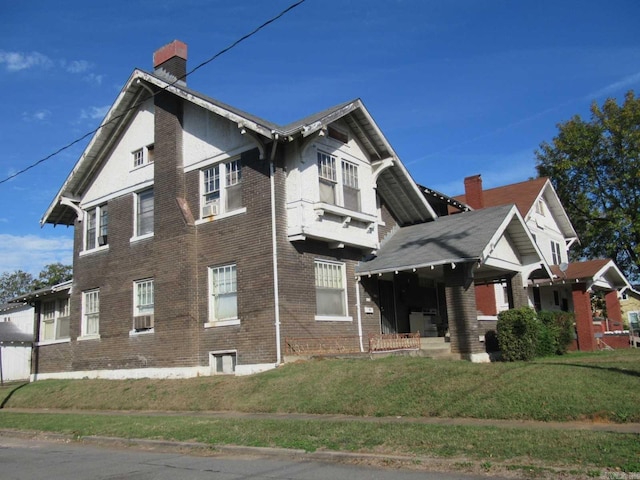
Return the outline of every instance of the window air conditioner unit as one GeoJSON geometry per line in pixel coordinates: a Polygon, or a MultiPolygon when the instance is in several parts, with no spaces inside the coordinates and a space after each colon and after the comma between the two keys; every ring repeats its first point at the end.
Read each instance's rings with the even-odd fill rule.
{"type": "Polygon", "coordinates": [[[102,235],[98,237],[98,244],[99,246],[103,246],[107,245],[107,235],[102,235]]]}
{"type": "Polygon", "coordinates": [[[144,315],[140,316],[134,316],[134,326],[135,330],[141,330],[153,328],[154,324],[154,315],[144,315]]]}
{"type": "Polygon", "coordinates": [[[213,203],[203,206],[202,211],[202,217],[204,218],[216,215],[220,214],[219,213],[219,204],[217,203],[213,203]]]}

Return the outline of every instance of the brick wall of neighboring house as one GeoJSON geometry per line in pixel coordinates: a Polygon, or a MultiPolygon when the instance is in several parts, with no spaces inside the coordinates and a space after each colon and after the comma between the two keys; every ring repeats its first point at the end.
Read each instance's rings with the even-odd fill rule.
{"type": "Polygon", "coordinates": [[[607,345],[615,349],[620,349],[631,348],[630,338],[629,334],[606,334],[601,340],[607,345]]]}
{"type": "Polygon", "coordinates": [[[475,286],[476,304],[477,310],[483,315],[497,315],[496,296],[495,291],[496,287],[493,283],[486,285],[479,285],[475,286]]]}

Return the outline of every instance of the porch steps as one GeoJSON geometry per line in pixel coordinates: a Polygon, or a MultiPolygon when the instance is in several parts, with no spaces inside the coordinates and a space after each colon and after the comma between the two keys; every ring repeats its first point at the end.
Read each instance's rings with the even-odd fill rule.
{"type": "Polygon", "coordinates": [[[437,359],[459,359],[459,355],[451,354],[451,344],[443,337],[420,337],[421,348],[418,354],[420,356],[437,359]]]}

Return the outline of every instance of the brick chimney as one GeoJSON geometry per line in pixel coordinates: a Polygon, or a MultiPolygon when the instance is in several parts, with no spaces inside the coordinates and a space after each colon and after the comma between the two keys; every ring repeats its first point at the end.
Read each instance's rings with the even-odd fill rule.
{"type": "Polygon", "coordinates": [[[480,209],[484,208],[483,190],[482,183],[482,179],[480,174],[472,176],[464,178],[465,194],[465,199],[467,204],[474,209],[480,209]]]}
{"type": "Polygon", "coordinates": [[[154,73],[159,76],[163,77],[170,82],[175,82],[177,79],[186,84],[187,45],[179,40],[174,41],[162,47],[155,52],[153,56],[154,73]]]}

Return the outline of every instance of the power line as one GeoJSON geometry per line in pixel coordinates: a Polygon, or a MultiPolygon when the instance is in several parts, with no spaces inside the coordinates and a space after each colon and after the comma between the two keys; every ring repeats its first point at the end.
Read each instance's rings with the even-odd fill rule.
{"type": "Polygon", "coordinates": [[[0,185],[23,174],[73,146],[88,137],[92,135],[105,126],[118,120],[131,110],[137,108],[143,103],[173,86],[178,82],[219,57],[232,49],[242,42],[248,39],[298,6],[307,0],[299,0],[292,4],[275,16],[266,21],[228,46],[224,48],[177,79],[172,83],[168,85],[141,101],[131,106],[121,114],[114,117],[107,122],[101,124],[96,128],[34,163],[0,181],[0,185]]]}

